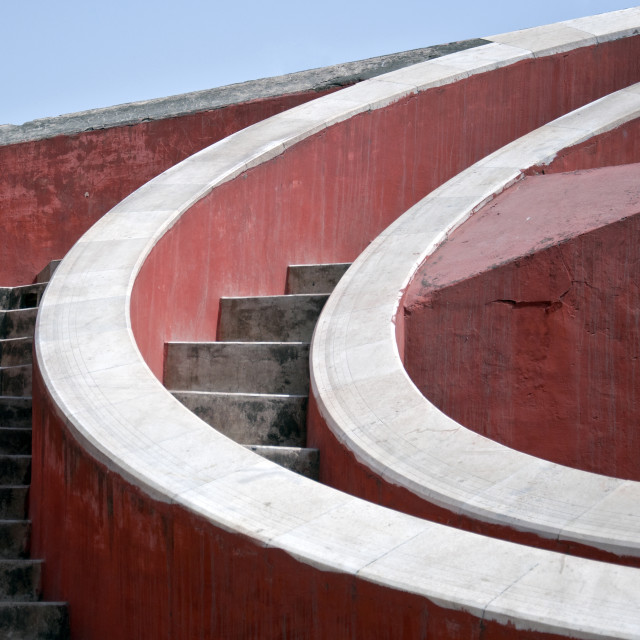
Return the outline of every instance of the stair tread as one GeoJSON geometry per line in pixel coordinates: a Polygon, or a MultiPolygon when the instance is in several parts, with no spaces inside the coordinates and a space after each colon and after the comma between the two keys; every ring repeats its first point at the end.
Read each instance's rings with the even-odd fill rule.
{"type": "Polygon", "coordinates": [[[295,394],[273,393],[234,392],[197,390],[191,390],[169,389],[170,394],[184,394],[220,396],[242,397],[259,398],[290,399],[304,399],[308,398],[308,394],[295,394]]]}
{"type": "Polygon", "coordinates": [[[314,480],[318,480],[319,474],[319,457],[320,453],[318,449],[306,447],[286,447],[262,445],[246,445],[245,443],[244,447],[263,457],[292,471],[300,474],[314,480]]]}
{"type": "Polygon", "coordinates": [[[60,606],[68,606],[68,602],[58,601],[37,601],[33,602],[27,601],[22,602],[20,601],[13,602],[5,601],[0,601],[0,607],[20,605],[31,606],[35,607],[60,606]]]}
{"type": "Polygon", "coordinates": [[[328,293],[314,293],[284,294],[263,295],[245,296],[221,296],[219,300],[231,300],[235,301],[242,300],[259,303],[263,300],[265,305],[272,304],[278,301],[291,301],[307,299],[322,299],[326,300],[330,294],[328,293]]]}
{"type": "Polygon", "coordinates": [[[281,452],[286,451],[292,451],[290,452],[299,451],[319,451],[319,449],[313,447],[295,446],[262,445],[254,444],[244,444],[245,447],[252,449],[258,449],[262,451],[272,450],[281,452]]]}

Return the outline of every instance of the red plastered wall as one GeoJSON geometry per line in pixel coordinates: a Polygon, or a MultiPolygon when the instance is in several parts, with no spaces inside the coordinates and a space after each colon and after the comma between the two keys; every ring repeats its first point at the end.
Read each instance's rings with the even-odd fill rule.
{"type": "Polygon", "coordinates": [[[112,207],[150,179],[197,151],[251,124],[316,97],[322,93],[309,91],[233,105],[219,109],[130,125],[79,133],[0,147],[0,233],[3,239],[0,255],[0,286],[14,286],[32,282],[35,276],[50,260],[62,258],[80,236],[112,207]]]}
{"type": "Polygon", "coordinates": [[[454,233],[418,270],[405,297],[405,365],[414,382],[435,405],[464,425],[513,448],[574,468],[640,481],[637,459],[640,452],[640,436],[636,427],[639,415],[640,292],[636,276],[640,255],[640,164],[558,174],[563,170],[640,161],[640,119],[560,154],[553,165],[531,172],[548,174],[529,177],[499,196],[454,233]]]}
{"type": "Polygon", "coordinates": [[[635,61],[640,53],[640,37],[522,62],[409,97],[383,109],[366,112],[309,138],[274,159],[220,187],[198,203],[159,241],[137,278],[132,304],[132,325],[142,352],[157,376],[162,377],[163,344],[169,340],[215,339],[219,296],[262,295],[283,293],[287,264],[353,260],[388,224],[436,187],[487,154],[548,121],[640,78],[640,69],[635,61]]]}
{"type": "Polygon", "coordinates": [[[528,631],[486,620],[464,611],[442,608],[425,597],[367,582],[352,575],[315,568],[305,564],[282,551],[266,547],[222,529],[176,505],[157,501],[94,459],[73,439],[49,402],[43,397],[42,380],[36,369],[34,414],[39,427],[34,433],[34,461],[32,473],[31,510],[39,516],[32,538],[32,557],[46,556],[42,586],[49,599],[68,600],[72,640],[209,640],[253,638],[287,640],[361,638],[396,640],[426,638],[449,640],[554,640],[556,635],[528,631]]]}

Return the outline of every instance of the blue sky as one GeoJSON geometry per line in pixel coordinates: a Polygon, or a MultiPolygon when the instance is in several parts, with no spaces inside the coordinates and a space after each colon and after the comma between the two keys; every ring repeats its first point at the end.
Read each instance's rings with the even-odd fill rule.
{"type": "Polygon", "coordinates": [[[135,0],[102,2],[66,0],[56,2],[36,0],[5,1],[0,16],[0,71],[2,79],[0,123],[20,124],[33,119],[203,89],[457,40],[489,35],[632,6],[631,0],[540,0],[530,3],[502,0],[487,3],[461,1],[437,2],[406,0],[389,1],[325,0],[324,4],[284,0],[269,2],[249,0],[224,3],[204,0],[158,1],[135,0]]]}

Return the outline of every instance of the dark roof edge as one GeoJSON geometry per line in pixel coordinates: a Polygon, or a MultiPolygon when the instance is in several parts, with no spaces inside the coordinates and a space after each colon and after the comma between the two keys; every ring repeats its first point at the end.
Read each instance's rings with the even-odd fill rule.
{"type": "Polygon", "coordinates": [[[462,50],[490,43],[481,39],[472,39],[418,49],[279,76],[256,80],[162,98],[130,103],[30,121],[20,125],[0,125],[0,146],[8,145],[48,138],[60,135],[71,135],[87,131],[136,124],[144,121],[159,120],[204,111],[211,110],[249,101],[308,91],[320,91],[333,87],[342,87],[407,66],[462,50]]]}

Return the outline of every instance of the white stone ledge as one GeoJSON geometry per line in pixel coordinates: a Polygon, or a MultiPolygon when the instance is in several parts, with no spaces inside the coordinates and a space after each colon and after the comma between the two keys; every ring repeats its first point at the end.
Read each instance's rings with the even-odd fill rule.
{"type": "Polygon", "coordinates": [[[640,6],[616,11],[610,13],[569,20],[564,22],[492,36],[485,38],[490,41],[506,44],[526,50],[537,57],[562,53],[578,47],[602,43],[639,34],[640,30],[640,6]]]}
{"type": "Polygon", "coordinates": [[[510,449],[468,430],[434,408],[420,393],[405,372],[396,345],[394,320],[401,296],[418,267],[449,233],[477,209],[522,176],[531,166],[548,164],[558,152],[640,116],[640,96],[636,87],[614,93],[557,120],[494,152],[431,193],[384,231],[361,255],[339,283],[321,315],[312,343],[311,360],[312,388],[321,413],[340,442],[355,454],[358,460],[393,484],[405,487],[426,500],[459,514],[556,539],[570,540],[623,555],[640,557],[640,483],[610,478],[554,464],[510,449]],[[598,530],[598,513],[605,530],[598,530]],[[606,504],[606,522],[601,512],[606,504]]]}
{"type": "MultiPolygon", "coordinates": [[[[319,569],[351,573],[379,584],[418,594],[443,606],[526,628],[585,638],[640,638],[640,571],[529,548],[441,526],[379,507],[288,472],[220,435],[186,409],[165,390],[144,363],[132,335],[129,307],[135,276],[160,237],[201,197],[249,168],[265,162],[310,135],[354,115],[390,104],[405,96],[511,63],[532,55],[510,45],[497,43],[476,48],[476,64],[471,54],[447,56],[405,72],[398,71],[286,112],[238,133],[189,158],[132,194],[104,217],[69,252],[50,283],[39,311],[35,342],[36,357],[47,391],[67,429],[94,458],[157,500],[178,504],[224,530],[248,536],[259,545],[276,547],[319,569]]],[[[500,487],[500,476],[486,460],[500,458],[515,477],[521,456],[483,439],[458,448],[463,468],[453,469],[441,452],[420,451],[426,433],[450,442],[475,437],[451,421],[440,423],[438,413],[409,384],[397,398],[383,395],[385,385],[401,383],[406,377],[394,352],[392,320],[404,282],[453,225],[503,186],[518,178],[520,168],[509,161],[505,170],[473,168],[441,189],[414,210],[435,212],[436,217],[424,228],[409,214],[377,239],[330,300],[314,345],[313,387],[340,438],[353,444],[358,456],[373,465],[383,475],[408,481],[413,491],[421,486],[425,461],[439,478],[432,495],[446,505],[453,495],[459,511],[475,499],[469,511],[519,526],[542,512],[535,525],[555,535],[594,539],[602,513],[586,504],[582,529],[576,518],[561,531],[546,522],[551,504],[543,492],[536,509],[513,505],[513,514],[492,511],[491,492],[500,487]],[[403,438],[390,460],[371,439],[372,432],[383,439],[388,428],[396,423],[403,438]],[[384,376],[371,378],[363,360],[369,344],[381,349],[375,356],[384,376]],[[385,246],[402,247],[401,265],[384,254],[385,246]],[[423,409],[434,418],[425,426],[413,422],[423,409]],[[328,365],[331,349],[348,351],[328,365]],[[371,404],[370,389],[389,402],[371,404]],[[406,446],[420,455],[399,460],[406,446]],[[361,292],[353,288],[359,277],[369,284],[361,292]],[[466,464],[476,465],[477,475],[465,473],[466,464]],[[371,286],[374,273],[385,276],[371,286]]],[[[584,134],[574,129],[558,129],[564,145],[584,134]]],[[[529,468],[548,464],[525,456],[529,468]]],[[[546,158],[554,149],[545,142],[546,158]]]]}

